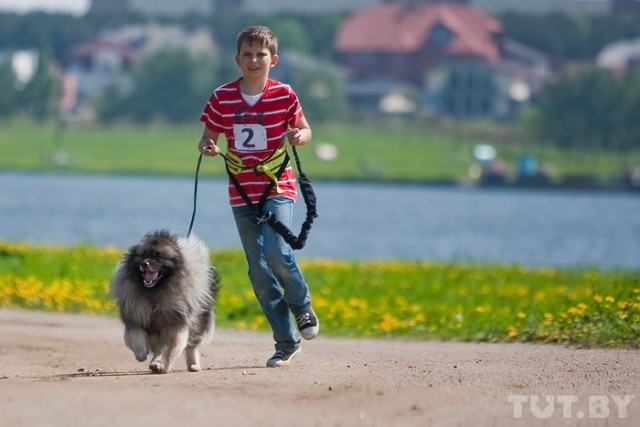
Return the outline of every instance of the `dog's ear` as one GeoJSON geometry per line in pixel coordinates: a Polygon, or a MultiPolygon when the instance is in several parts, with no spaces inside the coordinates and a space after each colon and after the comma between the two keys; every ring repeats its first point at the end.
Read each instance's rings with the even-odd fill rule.
{"type": "Polygon", "coordinates": [[[128,250],[128,253],[132,255],[136,254],[138,250],[139,246],[139,244],[134,244],[136,245],[132,245],[128,250]]]}

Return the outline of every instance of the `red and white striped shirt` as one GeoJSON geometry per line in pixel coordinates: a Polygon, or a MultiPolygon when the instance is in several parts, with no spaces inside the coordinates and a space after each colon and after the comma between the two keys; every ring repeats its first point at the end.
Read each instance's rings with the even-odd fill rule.
{"type": "MultiPolygon", "coordinates": [[[[267,158],[278,148],[285,138],[287,129],[304,116],[299,100],[291,87],[275,80],[269,79],[260,100],[252,107],[243,99],[240,88],[239,79],[219,87],[213,92],[203,110],[200,119],[210,131],[225,135],[229,151],[242,159],[244,165],[255,165],[267,158]]],[[[267,175],[250,169],[244,169],[235,177],[253,203],[258,203],[263,193],[271,181],[267,175]]],[[[278,194],[274,185],[269,197],[278,195],[288,197],[294,200],[297,198],[297,185],[293,169],[289,163],[280,177],[278,185],[283,192],[278,194]]],[[[241,206],[246,204],[229,179],[229,194],[231,206],[241,206]]]]}

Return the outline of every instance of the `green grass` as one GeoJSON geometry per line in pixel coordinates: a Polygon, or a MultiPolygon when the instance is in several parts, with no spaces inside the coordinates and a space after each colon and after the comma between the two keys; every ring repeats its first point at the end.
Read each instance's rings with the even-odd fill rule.
{"type": "MultiPolygon", "coordinates": [[[[640,164],[640,150],[623,154],[602,151],[594,152],[567,153],[532,142],[516,127],[473,123],[469,124],[429,121],[419,122],[325,124],[314,126],[314,138],[310,145],[299,150],[305,170],[309,178],[430,181],[438,180],[457,181],[468,180],[468,170],[474,162],[471,154],[473,145],[480,143],[493,143],[511,172],[515,172],[518,158],[527,152],[536,155],[560,177],[564,175],[594,173],[604,178],[619,177],[627,167],[640,164]],[[313,153],[319,143],[331,143],[337,147],[339,154],[335,161],[321,161],[313,153]]],[[[198,154],[195,148],[203,127],[196,121],[191,125],[171,126],[163,122],[143,127],[121,124],[106,127],[72,126],[63,130],[48,122],[40,124],[23,119],[4,121],[0,127],[0,170],[69,171],[193,175],[198,154]]],[[[206,159],[201,170],[202,175],[221,175],[225,173],[222,158],[206,159]]]]}
{"type": "MultiPolygon", "coordinates": [[[[640,348],[640,276],[637,271],[603,271],[592,269],[527,268],[513,265],[466,264],[422,261],[333,261],[319,259],[300,261],[311,288],[314,307],[323,322],[322,334],[355,337],[380,337],[385,336],[421,339],[503,342],[544,342],[563,343],[586,347],[594,346],[640,348]]],[[[122,250],[118,248],[102,248],[86,245],[67,247],[0,242],[0,306],[55,311],[90,312],[116,316],[116,309],[108,297],[108,283],[111,272],[122,250]]],[[[248,282],[244,257],[240,251],[214,251],[211,256],[222,276],[222,291],[217,313],[218,325],[229,328],[264,330],[268,328],[248,282]]]]}
{"type": "MultiPolygon", "coordinates": [[[[412,261],[362,262],[310,260],[301,262],[313,294],[314,307],[323,320],[323,334],[349,336],[389,336],[446,340],[553,342],[590,346],[640,347],[640,282],[638,271],[534,269],[517,266],[412,261]]],[[[473,124],[400,122],[381,124],[330,124],[314,126],[314,142],[300,150],[306,173],[312,178],[383,180],[464,180],[472,163],[471,150],[476,143],[493,143],[512,170],[520,154],[531,152],[553,166],[559,175],[595,173],[602,177],[619,176],[625,167],[640,164],[640,151],[620,155],[607,152],[571,154],[533,144],[516,128],[473,124]],[[334,162],[323,162],[313,155],[314,146],[326,142],[336,145],[340,154],[334,162]]],[[[105,127],[71,127],[62,132],[51,123],[38,124],[16,118],[0,125],[0,170],[64,171],[192,175],[197,161],[196,144],[202,132],[201,124],[174,126],[160,123],[142,128],[124,124],[105,127]]],[[[116,248],[41,246],[0,242],[0,306],[47,310],[92,312],[115,315],[115,309],[108,297],[108,279],[122,249],[116,248]]],[[[223,277],[223,291],[217,316],[220,326],[243,329],[268,329],[248,282],[244,257],[240,252],[226,251],[211,254],[223,277]]],[[[224,175],[223,162],[218,158],[204,161],[202,175],[224,175]]]]}

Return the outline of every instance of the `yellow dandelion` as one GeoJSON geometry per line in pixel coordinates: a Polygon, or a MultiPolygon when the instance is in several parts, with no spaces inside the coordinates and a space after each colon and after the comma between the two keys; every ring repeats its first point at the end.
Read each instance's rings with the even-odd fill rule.
{"type": "Polygon", "coordinates": [[[422,313],[417,313],[414,317],[413,321],[414,320],[417,323],[424,323],[426,320],[426,316],[422,313]]]}
{"type": "Polygon", "coordinates": [[[241,330],[245,330],[247,329],[247,325],[246,322],[242,321],[239,321],[235,323],[235,325],[236,329],[241,330]]]}
{"type": "Polygon", "coordinates": [[[350,298],[348,301],[348,305],[353,308],[365,310],[367,307],[367,301],[359,298],[350,298]]]}
{"type": "Polygon", "coordinates": [[[617,308],[620,310],[625,310],[630,306],[630,302],[626,301],[622,301],[617,304],[617,308]]]}
{"type": "Polygon", "coordinates": [[[492,292],[492,286],[487,284],[483,284],[480,290],[480,291],[482,295],[490,295],[492,292]]]}
{"type": "Polygon", "coordinates": [[[475,309],[476,312],[479,313],[486,313],[491,311],[491,306],[487,304],[479,306],[478,305],[475,309]]]}
{"type": "Polygon", "coordinates": [[[388,313],[384,313],[377,327],[383,332],[388,333],[398,328],[402,323],[394,316],[388,313]]]}

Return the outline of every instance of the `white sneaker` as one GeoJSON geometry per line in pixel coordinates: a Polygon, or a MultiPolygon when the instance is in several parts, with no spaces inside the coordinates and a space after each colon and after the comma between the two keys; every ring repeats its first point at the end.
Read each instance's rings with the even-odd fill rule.
{"type": "Polygon", "coordinates": [[[310,308],[310,311],[296,316],[296,320],[298,328],[301,334],[304,339],[309,340],[314,338],[318,335],[319,331],[319,321],[312,308],[310,308]]]}

